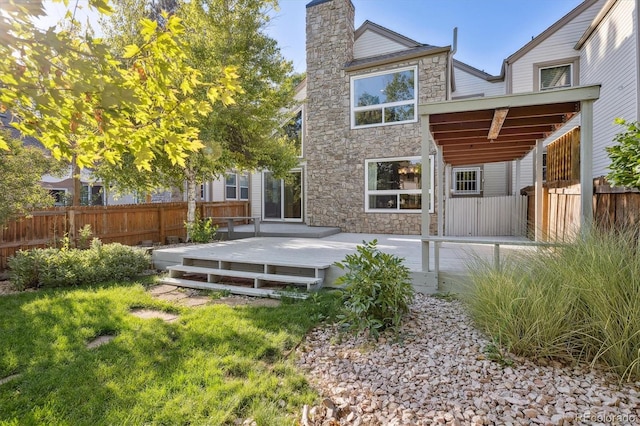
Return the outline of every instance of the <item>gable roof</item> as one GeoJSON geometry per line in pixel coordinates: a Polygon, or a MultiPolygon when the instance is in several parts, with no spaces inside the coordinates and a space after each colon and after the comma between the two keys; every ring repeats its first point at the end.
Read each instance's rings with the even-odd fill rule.
{"type": "Polygon", "coordinates": [[[586,0],[579,5],[556,22],[517,51],[504,60],[505,63],[512,63],[521,58],[572,20],[600,0],[586,0]]]}
{"type": "Polygon", "coordinates": [[[425,45],[382,26],[374,23],[368,20],[367,20],[354,32],[354,41],[358,39],[361,36],[367,31],[371,31],[377,34],[409,48],[413,48],[425,45]]]}
{"type": "Polygon", "coordinates": [[[378,55],[355,59],[345,65],[346,71],[351,71],[415,58],[445,52],[451,50],[450,46],[440,47],[421,43],[382,26],[367,20],[354,32],[354,43],[366,33],[371,32],[379,36],[387,39],[405,48],[399,50],[378,55]]]}
{"type": "Polygon", "coordinates": [[[494,76],[456,59],[453,59],[453,64],[455,68],[462,70],[472,75],[490,82],[503,80],[504,76],[498,75],[500,76],[494,76]]]}
{"type": "Polygon", "coordinates": [[[596,30],[599,25],[617,2],[619,0],[608,0],[606,4],[602,8],[596,16],[592,22],[575,46],[574,49],[577,50],[581,49],[584,44],[596,30]]]}

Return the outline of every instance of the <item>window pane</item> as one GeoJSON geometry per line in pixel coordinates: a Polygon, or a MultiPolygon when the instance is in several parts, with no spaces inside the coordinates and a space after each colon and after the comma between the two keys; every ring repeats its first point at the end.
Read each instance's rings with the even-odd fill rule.
{"type": "Polygon", "coordinates": [[[355,112],[355,125],[359,126],[363,125],[376,124],[382,123],[382,109],[375,109],[377,110],[361,111],[355,112]]]}
{"type": "Polygon", "coordinates": [[[239,176],[239,183],[240,187],[248,187],[249,185],[249,176],[246,174],[244,174],[239,176]]]}
{"type": "Polygon", "coordinates": [[[419,161],[404,160],[400,161],[380,162],[372,162],[368,163],[368,190],[402,190],[421,189],[421,165],[419,161]]]}
{"type": "Polygon", "coordinates": [[[544,68],[540,70],[540,79],[541,89],[545,89],[563,87],[567,87],[571,86],[571,65],[564,65],[558,67],[544,68]]]}
{"type": "Polygon", "coordinates": [[[244,200],[248,200],[249,198],[249,189],[246,187],[241,187],[240,190],[240,198],[244,200]]]}
{"type": "Polygon", "coordinates": [[[358,107],[383,104],[384,103],[412,100],[414,99],[414,70],[406,70],[404,71],[358,79],[354,80],[354,106],[358,107]]]}
{"type": "Polygon", "coordinates": [[[413,120],[415,116],[414,111],[414,105],[406,105],[402,106],[391,107],[385,108],[385,122],[397,122],[404,121],[413,120]]]}
{"type": "Polygon", "coordinates": [[[285,132],[288,137],[293,141],[297,149],[298,155],[302,155],[302,111],[299,111],[294,118],[287,123],[284,127],[285,132]]]}
{"type": "Polygon", "coordinates": [[[226,198],[229,199],[236,199],[236,187],[234,186],[227,186],[226,189],[226,198]]]}
{"type": "Polygon", "coordinates": [[[417,210],[421,209],[421,195],[417,194],[400,194],[400,209],[413,209],[417,210]]]}
{"type": "Polygon", "coordinates": [[[231,174],[226,176],[226,185],[236,186],[236,174],[231,174]]]}
{"type": "Polygon", "coordinates": [[[369,209],[397,209],[397,195],[394,194],[390,195],[369,195],[369,209]]]}

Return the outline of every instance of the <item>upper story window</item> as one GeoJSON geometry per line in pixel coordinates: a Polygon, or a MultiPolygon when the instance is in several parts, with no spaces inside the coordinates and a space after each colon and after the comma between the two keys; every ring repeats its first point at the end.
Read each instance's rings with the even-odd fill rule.
{"type": "Polygon", "coordinates": [[[367,127],[416,121],[417,103],[417,67],[408,68],[395,70],[391,72],[382,72],[351,78],[351,114],[352,128],[367,127]]]}
{"type": "Polygon", "coordinates": [[[297,149],[298,157],[303,157],[303,118],[302,109],[300,109],[292,119],[284,125],[283,129],[285,133],[294,143],[297,149]]]}
{"type": "Polygon", "coordinates": [[[573,85],[572,78],[572,64],[563,64],[563,65],[548,67],[543,67],[539,68],[539,81],[540,83],[539,90],[546,90],[558,88],[570,87],[573,85]]]}

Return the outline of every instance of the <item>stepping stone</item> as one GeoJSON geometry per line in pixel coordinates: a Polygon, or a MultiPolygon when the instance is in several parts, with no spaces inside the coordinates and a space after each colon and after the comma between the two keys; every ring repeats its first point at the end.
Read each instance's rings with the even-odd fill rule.
{"type": "Polygon", "coordinates": [[[179,301],[183,299],[189,298],[189,294],[185,292],[179,291],[172,291],[174,292],[163,293],[155,296],[157,299],[171,302],[174,301],[179,301]]]}
{"type": "Polygon", "coordinates": [[[210,304],[212,300],[209,297],[205,296],[192,296],[179,300],[178,303],[179,305],[187,307],[196,307],[205,305],[210,304]]]}
{"type": "Polygon", "coordinates": [[[108,343],[114,339],[116,337],[113,335],[102,335],[104,336],[99,336],[95,339],[88,343],[86,347],[89,349],[93,349],[108,343]]]}
{"type": "Polygon", "coordinates": [[[178,287],[176,286],[164,284],[160,284],[149,288],[149,293],[154,296],[157,296],[165,293],[169,293],[173,291],[177,290],[178,287]]]}
{"type": "Polygon", "coordinates": [[[137,309],[131,311],[131,314],[139,318],[146,319],[151,319],[158,318],[164,321],[169,322],[176,320],[178,317],[178,315],[169,313],[162,311],[147,309],[137,309]]]}

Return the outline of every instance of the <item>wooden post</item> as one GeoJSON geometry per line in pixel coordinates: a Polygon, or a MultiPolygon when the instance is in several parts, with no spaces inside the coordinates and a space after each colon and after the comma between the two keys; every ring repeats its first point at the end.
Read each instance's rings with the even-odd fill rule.
{"type": "Polygon", "coordinates": [[[160,244],[165,244],[166,238],[166,223],[165,225],[166,216],[163,209],[160,204],[157,208],[158,212],[159,230],[159,239],[160,244]]]}
{"type": "MultiPolygon", "coordinates": [[[[431,143],[429,123],[429,116],[425,115],[421,117],[421,125],[422,141],[421,146],[422,168],[422,210],[421,231],[422,237],[428,237],[430,234],[430,218],[429,209],[430,197],[429,190],[431,185],[430,160],[430,151],[431,143]]],[[[422,247],[422,271],[429,271],[429,242],[423,242],[422,247]]]]}
{"type": "Polygon", "coordinates": [[[589,232],[593,221],[593,123],[593,100],[581,101],[581,121],[580,144],[580,167],[581,199],[581,218],[580,222],[581,228],[581,232],[584,236],[589,232]]]}
{"type": "Polygon", "coordinates": [[[535,153],[535,171],[534,169],[535,182],[535,241],[539,242],[543,240],[543,194],[542,175],[543,141],[539,139],[536,144],[535,153]]]}

